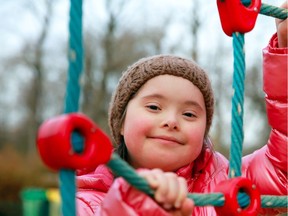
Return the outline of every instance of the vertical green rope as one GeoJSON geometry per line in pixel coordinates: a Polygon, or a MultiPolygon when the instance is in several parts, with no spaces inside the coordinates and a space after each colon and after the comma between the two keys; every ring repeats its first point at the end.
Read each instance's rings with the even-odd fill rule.
{"type": "MultiPolygon", "coordinates": [[[[83,55],[82,32],[82,7],[83,3],[82,0],[70,0],[69,29],[69,47],[68,54],[69,66],[67,80],[67,84],[65,102],[64,113],[77,112],[79,108],[80,90],[80,77],[82,72],[83,66],[83,55]]],[[[62,199],[62,212],[63,216],[71,216],[76,215],[76,208],[75,197],[76,191],[75,170],[60,170],[60,176],[59,174],[60,184],[60,191],[62,199]]],[[[78,152],[82,150],[83,142],[79,141],[79,135],[74,132],[71,138],[74,152],[78,152]]]]}
{"type": "Polygon", "coordinates": [[[64,113],[78,112],[80,93],[80,76],[82,71],[83,65],[83,55],[82,32],[82,0],[71,0],[70,12],[69,31],[69,47],[68,54],[69,66],[67,80],[66,96],[65,100],[65,104],[64,113]]]}
{"type": "MultiPolygon", "coordinates": [[[[243,119],[244,109],[243,111],[244,103],[244,98],[245,72],[246,68],[245,63],[244,37],[244,35],[237,32],[232,34],[233,40],[234,71],[233,74],[233,88],[234,92],[232,100],[232,119],[231,126],[232,124],[231,135],[230,164],[229,171],[229,177],[231,178],[241,176],[242,156],[243,143],[244,137],[243,123],[243,119]]],[[[261,9],[260,13],[266,15],[275,17],[281,19],[287,18],[287,9],[271,6],[272,5],[261,4],[261,9]]],[[[252,2],[249,0],[242,0],[243,5],[248,5],[252,2]]]]}
{"type": "Polygon", "coordinates": [[[232,99],[232,117],[231,140],[230,159],[229,176],[231,178],[241,176],[242,155],[243,141],[244,137],[243,126],[243,114],[244,94],[245,72],[245,62],[244,39],[244,34],[237,33],[233,33],[233,48],[234,62],[233,83],[233,87],[234,93],[232,99]]]}
{"type": "Polygon", "coordinates": [[[76,189],[75,184],[76,186],[75,174],[73,170],[61,169],[59,175],[59,185],[61,197],[62,203],[61,201],[62,215],[65,216],[72,216],[76,215],[76,210],[75,199],[76,189]]]}

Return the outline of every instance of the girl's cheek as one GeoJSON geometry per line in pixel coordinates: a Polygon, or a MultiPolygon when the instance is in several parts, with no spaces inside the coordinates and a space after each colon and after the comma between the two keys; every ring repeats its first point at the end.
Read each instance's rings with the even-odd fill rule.
{"type": "Polygon", "coordinates": [[[146,119],[140,120],[140,117],[139,120],[134,119],[127,124],[127,121],[126,123],[124,131],[124,138],[126,145],[129,150],[131,154],[135,153],[135,149],[137,149],[142,146],[145,140],[145,137],[150,134],[150,128],[149,124],[146,119]]]}
{"type": "Polygon", "coordinates": [[[141,133],[143,133],[147,132],[151,129],[153,125],[152,121],[148,118],[143,118],[138,116],[138,119],[135,119],[134,124],[132,127],[132,129],[137,131],[141,133]]]}
{"type": "Polygon", "coordinates": [[[153,127],[153,120],[143,115],[132,115],[130,116],[126,116],[128,117],[125,121],[124,125],[125,129],[125,135],[134,137],[137,136],[146,135],[153,127]]]}
{"type": "Polygon", "coordinates": [[[190,133],[189,138],[190,142],[194,144],[192,145],[195,150],[195,152],[199,151],[199,152],[201,151],[204,140],[204,131],[200,130],[196,130],[192,133],[190,133]]]}

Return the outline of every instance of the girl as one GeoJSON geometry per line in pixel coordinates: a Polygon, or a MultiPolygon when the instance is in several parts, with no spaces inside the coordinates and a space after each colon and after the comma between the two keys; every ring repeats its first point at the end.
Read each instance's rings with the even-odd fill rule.
{"type": "MultiPolygon", "coordinates": [[[[219,182],[227,179],[228,162],[220,153],[212,151],[212,145],[208,136],[209,130],[212,122],[214,99],[210,82],[205,72],[194,62],[190,60],[170,55],[158,55],[140,60],[128,68],[123,74],[119,82],[110,104],[109,121],[113,140],[116,146],[115,151],[144,177],[155,191],[155,198],[153,199],[135,189],[121,178],[114,179],[113,175],[110,170],[103,165],[98,166],[93,172],[80,174],[77,178],[78,185],[77,202],[77,210],[79,215],[160,215],[217,215],[213,206],[202,207],[194,206],[193,201],[187,198],[187,192],[211,193],[219,182]]],[[[261,194],[286,195],[287,191],[287,52],[287,20],[283,21],[276,20],[277,32],[272,38],[263,52],[264,60],[263,66],[264,74],[264,90],[266,94],[267,114],[269,122],[272,128],[270,137],[266,145],[254,153],[243,158],[242,175],[252,180],[257,186],[261,194]]],[[[262,214],[278,214],[283,209],[260,209],[262,214]]],[[[288,7],[286,1],[283,7],[288,7]]]]}

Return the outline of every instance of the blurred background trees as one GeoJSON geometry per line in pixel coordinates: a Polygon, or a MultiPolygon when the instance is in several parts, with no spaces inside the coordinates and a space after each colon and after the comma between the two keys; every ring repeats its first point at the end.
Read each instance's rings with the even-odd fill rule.
{"type": "MultiPolygon", "coordinates": [[[[224,34],[221,28],[216,5],[216,1],[212,4],[197,0],[187,0],[179,2],[175,0],[164,1],[160,0],[155,1],[107,0],[101,1],[84,1],[83,22],[83,38],[85,54],[83,75],[81,80],[82,90],[80,111],[91,117],[99,126],[109,134],[107,123],[107,111],[111,95],[122,72],[131,64],[142,57],[163,53],[169,53],[192,58],[207,70],[212,81],[216,99],[215,114],[211,135],[215,148],[228,157],[230,140],[231,106],[233,61],[232,56],[232,40],[224,34]]],[[[35,139],[39,125],[46,119],[62,113],[66,87],[68,31],[69,9],[69,1],[42,0],[38,1],[28,0],[2,1],[0,12],[5,19],[0,20],[1,31],[0,76],[0,201],[4,207],[4,200],[19,200],[18,192],[25,187],[57,187],[57,174],[45,168],[39,159],[35,145],[35,139]]],[[[265,143],[269,134],[269,129],[266,120],[262,88],[261,49],[265,46],[274,31],[274,19],[259,18],[254,30],[246,36],[247,70],[245,108],[245,133],[244,154],[249,153],[265,143]],[[269,24],[271,31],[267,30],[269,24]]]]}

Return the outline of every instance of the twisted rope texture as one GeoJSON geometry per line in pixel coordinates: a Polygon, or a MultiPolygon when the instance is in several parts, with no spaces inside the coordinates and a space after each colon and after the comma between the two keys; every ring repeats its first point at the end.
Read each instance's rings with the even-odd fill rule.
{"type": "MultiPolygon", "coordinates": [[[[71,0],[70,3],[69,38],[69,47],[68,54],[69,66],[68,70],[67,83],[64,112],[65,113],[77,112],[79,108],[80,88],[80,77],[82,72],[83,66],[83,55],[82,32],[82,0],[71,0]]],[[[62,199],[62,214],[65,216],[71,216],[76,215],[76,207],[75,200],[76,202],[75,171],[73,170],[64,170],[64,169],[60,171],[59,180],[60,178],[60,191],[62,199]]],[[[74,151],[79,153],[83,148],[83,143],[79,134],[73,133],[71,138],[74,151]]]]}

